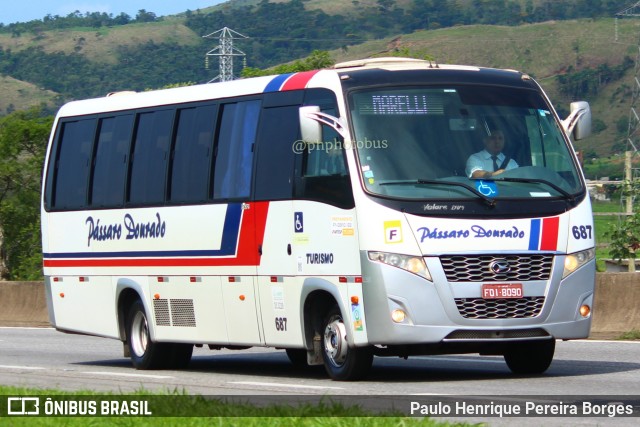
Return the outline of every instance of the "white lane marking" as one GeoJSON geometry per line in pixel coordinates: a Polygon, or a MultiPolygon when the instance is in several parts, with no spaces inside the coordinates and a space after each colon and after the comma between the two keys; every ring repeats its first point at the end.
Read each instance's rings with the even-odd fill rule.
{"type": "Polygon", "coordinates": [[[161,375],[141,374],[118,373],[112,372],[89,371],[87,371],[89,372],[82,372],[83,374],[100,375],[110,376],[131,377],[147,378],[160,379],[175,378],[172,376],[161,375]]]}
{"type": "Polygon", "coordinates": [[[345,390],[341,387],[321,386],[303,385],[280,383],[257,382],[245,381],[236,381],[234,382],[229,382],[229,384],[246,385],[260,386],[271,387],[283,387],[296,388],[319,389],[324,389],[345,390]]]}
{"type": "Polygon", "coordinates": [[[481,363],[498,363],[505,364],[504,359],[500,358],[500,359],[477,358],[463,357],[459,358],[432,356],[417,356],[413,358],[415,358],[424,360],[437,361],[457,362],[472,363],[478,362],[481,363]]]}
{"type": "Polygon", "coordinates": [[[47,368],[41,367],[19,366],[11,365],[0,365],[0,369],[14,369],[33,370],[43,370],[47,368]]]}

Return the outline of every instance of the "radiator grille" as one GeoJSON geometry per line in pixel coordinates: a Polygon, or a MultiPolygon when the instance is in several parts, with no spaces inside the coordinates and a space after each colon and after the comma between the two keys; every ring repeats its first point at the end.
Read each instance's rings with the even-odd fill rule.
{"type": "Polygon", "coordinates": [[[455,302],[462,317],[470,319],[502,319],[529,318],[538,316],[542,309],[545,299],[544,295],[535,297],[527,297],[516,299],[493,299],[471,298],[456,298],[455,302]]]}
{"type": "Polygon", "coordinates": [[[161,326],[195,327],[196,325],[193,300],[189,299],[154,299],[153,302],[156,325],[161,326]]]}
{"type": "Polygon", "coordinates": [[[441,256],[440,260],[448,281],[453,282],[475,282],[498,281],[516,281],[523,282],[537,280],[548,280],[550,276],[553,262],[553,255],[547,254],[527,255],[492,255],[470,256],[463,255],[441,256]],[[497,273],[492,270],[491,266],[496,263],[508,264],[508,271],[497,273]]]}
{"type": "Polygon", "coordinates": [[[193,300],[187,299],[170,299],[171,310],[171,314],[172,322],[173,326],[194,327],[196,326],[193,302],[193,300]]]}
{"type": "Polygon", "coordinates": [[[548,333],[542,329],[526,329],[524,330],[501,330],[497,331],[477,330],[458,330],[451,333],[444,340],[460,340],[497,339],[513,339],[536,338],[549,337],[548,333]]]}
{"type": "Polygon", "coordinates": [[[154,299],[153,301],[155,317],[156,325],[161,326],[170,326],[170,317],[168,299],[154,299]]]}

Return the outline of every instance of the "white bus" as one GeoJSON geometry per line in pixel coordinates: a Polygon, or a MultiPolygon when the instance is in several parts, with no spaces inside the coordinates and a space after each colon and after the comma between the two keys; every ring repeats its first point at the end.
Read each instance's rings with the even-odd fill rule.
{"type": "Polygon", "coordinates": [[[194,345],[235,349],[256,346],[284,349],[294,365],[323,365],[333,380],[361,379],[372,365],[373,357],[471,353],[502,355],[514,373],[544,373],[553,359],[556,339],[581,339],[589,335],[595,283],[594,234],[589,196],[570,138],[579,139],[589,135],[591,118],[587,102],[572,103],[570,116],[562,122],[538,84],[528,75],[511,70],[439,65],[412,59],[382,58],[339,64],[329,69],[77,101],[63,105],[56,118],[46,158],[42,197],[43,263],[50,322],[57,330],[119,339],[136,369],[176,369],[189,364],[194,345]],[[483,150],[483,141],[500,130],[505,140],[501,169],[472,179],[467,166],[469,156],[483,150]]]}

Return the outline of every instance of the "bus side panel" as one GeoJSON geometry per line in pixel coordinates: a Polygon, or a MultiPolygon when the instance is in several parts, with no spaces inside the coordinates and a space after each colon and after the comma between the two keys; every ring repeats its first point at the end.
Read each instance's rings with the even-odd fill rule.
{"type": "Polygon", "coordinates": [[[151,281],[149,287],[152,300],[149,305],[154,310],[150,317],[155,325],[155,336],[158,341],[225,344],[229,342],[225,321],[225,308],[223,302],[223,295],[220,277],[212,276],[172,276],[163,278],[162,282],[151,281]]]}
{"type": "Polygon", "coordinates": [[[119,338],[119,334],[114,296],[115,289],[110,276],[57,276],[48,279],[50,286],[50,299],[49,307],[53,309],[54,315],[49,318],[55,320],[55,327],[61,330],[115,338],[119,338]]]}
{"type": "Polygon", "coordinates": [[[256,278],[252,276],[235,276],[232,281],[227,276],[225,284],[225,279],[223,276],[222,291],[225,308],[227,332],[230,344],[239,345],[260,345],[262,340],[258,322],[259,305],[257,300],[256,283],[256,278]]]}
{"type": "MultiPolygon", "coordinates": [[[[341,301],[336,301],[342,310],[343,317],[345,321],[349,341],[357,345],[367,344],[367,334],[362,295],[362,273],[359,255],[358,226],[354,209],[343,209],[323,203],[299,200],[294,202],[294,217],[289,228],[294,230],[294,246],[293,250],[296,261],[296,272],[300,283],[315,283],[307,278],[320,278],[319,283],[332,283],[338,291],[333,295],[340,295],[341,301]],[[294,221],[299,225],[294,229],[294,221]]],[[[307,284],[304,290],[305,295],[311,292],[307,284]]],[[[304,306],[304,300],[299,303],[304,306]]]]}
{"type": "Polygon", "coordinates": [[[296,260],[292,248],[295,238],[293,205],[291,201],[270,202],[269,210],[262,247],[262,253],[258,271],[257,281],[259,292],[261,321],[264,332],[265,344],[270,346],[303,347],[303,324],[301,314],[300,301],[301,287],[295,277],[296,267],[296,260]]]}

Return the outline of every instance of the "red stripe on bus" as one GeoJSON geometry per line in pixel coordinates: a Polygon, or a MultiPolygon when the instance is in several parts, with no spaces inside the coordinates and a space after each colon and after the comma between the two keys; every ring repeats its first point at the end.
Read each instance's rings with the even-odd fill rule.
{"type": "Polygon", "coordinates": [[[558,241],[559,221],[559,217],[544,218],[543,220],[541,241],[540,244],[540,250],[557,250],[558,241]]]}
{"type": "Polygon", "coordinates": [[[269,202],[252,202],[249,209],[244,210],[237,245],[238,250],[235,257],[197,258],[122,258],[112,259],[102,258],[94,259],[90,258],[80,259],[44,259],[43,267],[177,267],[237,266],[258,266],[261,258],[258,248],[263,242],[269,206],[269,202]]]}
{"type": "Polygon", "coordinates": [[[319,70],[313,70],[311,71],[299,72],[287,79],[283,85],[280,90],[289,90],[304,89],[310,80],[319,70]]]}

